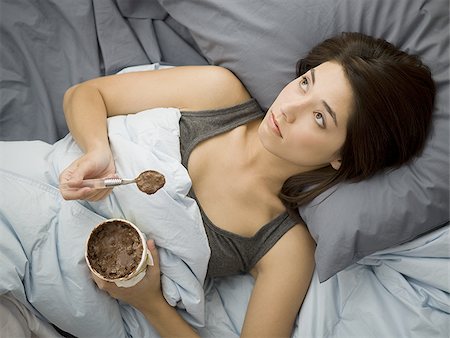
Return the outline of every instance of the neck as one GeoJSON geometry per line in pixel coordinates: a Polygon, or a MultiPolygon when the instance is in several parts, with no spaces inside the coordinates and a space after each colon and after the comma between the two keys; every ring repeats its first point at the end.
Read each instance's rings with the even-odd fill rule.
{"type": "Polygon", "coordinates": [[[277,195],[284,183],[290,176],[311,170],[313,168],[305,168],[294,164],[270,153],[262,144],[258,135],[258,131],[259,123],[252,123],[247,127],[243,150],[239,158],[236,159],[236,162],[242,172],[245,173],[265,186],[271,191],[277,195]]]}

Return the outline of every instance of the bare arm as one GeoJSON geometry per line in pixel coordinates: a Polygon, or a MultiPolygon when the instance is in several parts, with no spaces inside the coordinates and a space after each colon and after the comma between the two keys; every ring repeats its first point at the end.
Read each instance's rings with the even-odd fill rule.
{"type": "Polygon", "coordinates": [[[66,93],[64,99],[64,111],[69,129],[80,146],[86,151],[107,145],[106,117],[129,114],[156,107],[173,107],[188,110],[201,110],[225,107],[241,103],[249,98],[247,91],[235,76],[229,71],[224,68],[213,66],[186,66],[154,71],[136,72],[102,77],[90,80],[70,88],[66,93]]]}
{"type": "Polygon", "coordinates": [[[64,96],[64,110],[66,119],[70,132],[85,154],[73,163],[61,173],[59,180],[70,187],[61,189],[62,196],[66,199],[76,199],[99,200],[105,197],[111,191],[106,189],[96,190],[81,187],[81,180],[89,178],[99,178],[110,177],[115,174],[115,166],[108,140],[106,118],[112,116],[130,114],[156,107],[172,107],[193,111],[226,107],[241,103],[249,99],[249,95],[238,79],[229,71],[224,68],[213,66],[188,66],[144,72],[138,72],[102,77],[90,80],[70,88],[64,96]]]}
{"type": "Polygon", "coordinates": [[[169,305],[164,298],[161,298],[158,305],[155,301],[152,305],[153,309],[151,310],[141,310],[147,320],[156,330],[161,336],[170,338],[175,337],[190,337],[195,338],[200,337],[196,331],[179,315],[175,308],[169,305]]]}
{"type": "MultiPolygon", "coordinates": [[[[314,266],[313,259],[314,243],[305,226],[295,226],[282,237],[277,243],[261,260],[255,268],[256,281],[247,311],[241,337],[290,337],[295,319],[308,289],[314,266]]],[[[93,275],[93,278],[99,287],[114,297],[130,304],[139,310],[159,333],[163,337],[199,337],[196,331],[179,315],[177,311],[166,302],[161,291],[159,261],[159,256],[152,240],[148,242],[148,246],[154,259],[155,266],[149,267],[143,280],[131,288],[119,288],[113,283],[102,281],[93,275]]]]}
{"type": "Polygon", "coordinates": [[[309,286],[314,266],[313,256],[315,244],[306,227],[301,225],[297,225],[287,232],[265,256],[258,262],[254,273],[256,280],[244,322],[241,337],[291,337],[295,320],[309,286]]]}

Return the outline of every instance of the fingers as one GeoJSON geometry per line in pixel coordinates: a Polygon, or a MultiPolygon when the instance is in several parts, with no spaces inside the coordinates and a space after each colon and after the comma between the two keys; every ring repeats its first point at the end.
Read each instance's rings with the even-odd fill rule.
{"type": "Polygon", "coordinates": [[[82,199],[90,201],[98,201],[105,198],[108,195],[112,192],[112,188],[98,189],[87,188],[90,190],[84,191],[85,190],[80,191],[81,195],[82,196],[78,199],[82,199]]]}
{"type": "Polygon", "coordinates": [[[60,191],[64,199],[69,200],[75,200],[79,199],[91,201],[98,201],[104,198],[111,193],[112,189],[93,189],[89,187],[83,187],[82,184],[83,179],[90,178],[96,178],[111,177],[115,176],[115,168],[113,160],[107,156],[102,156],[96,153],[89,153],[84,155],[75,161],[61,173],[59,181],[60,185],[60,191]]]}
{"type": "Polygon", "coordinates": [[[113,282],[104,281],[91,272],[92,278],[100,290],[101,290],[107,293],[112,297],[118,299],[136,307],[137,308],[143,308],[149,302],[154,301],[162,297],[159,263],[159,255],[153,240],[148,240],[147,243],[148,248],[154,260],[154,266],[148,266],[144,278],[134,285],[130,287],[119,287],[113,282]]]}
{"type": "Polygon", "coordinates": [[[82,199],[90,194],[91,190],[90,188],[81,187],[81,183],[85,174],[84,170],[80,170],[80,166],[81,158],[72,163],[72,164],[61,173],[59,180],[59,185],[60,191],[64,199],[69,200],[82,199]]]}
{"type": "Polygon", "coordinates": [[[153,239],[149,239],[148,241],[147,239],[147,246],[150,252],[153,259],[153,266],[160,268],[159,267],[159,256],[158,251],[156,247],[155,243],[153,239]]]}
{"type": "Polygon", "coordinates": [[[105,281],[101,279],[91,272],[91,276],[94,281],[98,287],[99,289],[104,290],[106,287],[108,282],[105,281]]]}
{"type": "MultiPolygon", "coordinates": [[[[153,239],[149,239],[148,241],[147,239],[147,245],[150,252],[152,256],[154,265],[153,266],[148,268],[150,270],[159,270],[159,255],[155,243],[153,239]]],[[[99,288],[99,289],[107,291],[113,289],[118,288],[115,283],[111,282],[108,282],[98,277],[93,273],[91,271],[92,278],[99,288]]]]}
{"type": "Polygon", "coordinates": [[[65,200],[71,200],[84,199],[90,195],[92,189],[87,187],[77,187],[76,183],[72,182],[68,182],[59,185],[59,189],[62,196],[65,200]]]}
{"type": "Polygon", "coordinates": [[[115,283],[106,281],[101,279],[95,275],[91,272],[91,274],[92,278],[99,289],[103,291],[108,293],[111,297],[117,298],[117,292],[120,292],[120,289],[115,283]]]}
{"type": "Polygon", "coordinates": [[[99,189],[95,189],[87,187],[79,187],[75,182],[70,182],[60,186],[60,191],[64,199],[69,200],[79,200],[98,201],[104,198],[112,192],[112,188],[99,189]]]}

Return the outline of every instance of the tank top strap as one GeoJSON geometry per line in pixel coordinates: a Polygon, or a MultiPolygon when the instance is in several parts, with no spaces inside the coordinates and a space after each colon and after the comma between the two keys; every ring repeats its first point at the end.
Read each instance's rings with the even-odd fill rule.
{"type": "Polygon", "coordinates": [[[195,146],[202,141],[221,133],[226,132],[255,119],[263,117],[264,114],[254,98],[235,106],[215,110],[193,111],[182,111],[180,121],[180,147],[182,163],[186,168],[190,154],[195,146]]]}

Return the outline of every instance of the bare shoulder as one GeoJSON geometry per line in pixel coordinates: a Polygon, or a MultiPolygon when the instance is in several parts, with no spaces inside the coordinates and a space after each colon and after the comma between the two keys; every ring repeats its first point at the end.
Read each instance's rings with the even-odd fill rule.
{"type": "Polygon", "coordinates": [[[256,279],[255,286],[252,293],[243,328],[242,337],[255,337],[290,336],[294,322],[309,287],[314,267],[314,252],[315,244],[306,227],[302,225],[295,225],[281,238],[257,264],[252,272],[256,279]]]}
{"type": "Polygon", "coordinates": [[[313,259],[315,247],[315,243],[306,226],[302,224],[298,224],[293,227],[283,236],[279,240],[258,263],[255,271],[275,268],[289,270],[292,265],[297,265],[303,263],[307,265],[306,269],[310,269],[313,264],[313,259]],[[284,263],[280,265],[280,261],[284,263]]]}
{"type": "Polygon", "coordinates": [[[301,224],[297,224],[284,234],[278,241],[260,260],[256,265],[252,272],[256,278],[262,277],[261,280],[268,280],[277,279],[281,276],[284,276],[285,287],[285,291],[290,290],[293,294],[297,294],[302,299],[306,292],[315,266],[314,259],[314,253],[316,245],[306,226],[301,224]]]}
{"type": "Polygon", "coordinates": [[[179,67],[179,74],[190,82],[189,94],[186,98],[186,104],[181,108],[185,110],[198,110],[220,108],[236,105],[247,101],[250,97],[248,92],[236,75],[226,68],[217,66],[189,66],[185,67],[179,67]],[[193,83],[190,79],[194,79],[193,83]]]}

